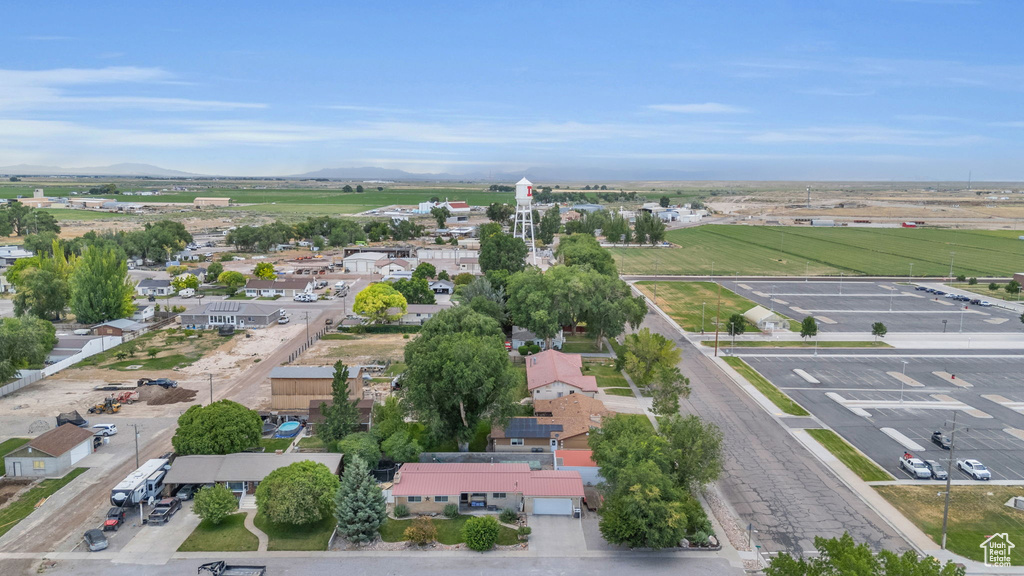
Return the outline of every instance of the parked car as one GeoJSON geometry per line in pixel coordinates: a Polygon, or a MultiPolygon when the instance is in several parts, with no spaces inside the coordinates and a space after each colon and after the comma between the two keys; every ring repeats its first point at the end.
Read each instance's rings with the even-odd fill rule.
{"type": "Polygon", "coordinates": [[[931,478],[931,472],[927,467],[922,460],[913,456],[910,452],[905,452],[899,462],[899,466],[914,478],[921,479],[927,479],[931,478]]]}
{"type": "Polygon", "coordinates": [[[965,459],[963,460],[957,460],[957,468],[963,472],[969,475],[976,480],[991,480],[991,473],[980,461],[973,459],[965,459]]]}
{"type": "Polygon", "coordinates": [[[958,299],[958,295],[957,295],[950,293],[946,293],[944,297],[948,299],[958,299]]]}
{"type": "Polygon", "coordinates": [[[73,331],[73,335],[84,336],[89,335],[92,331],[89,329],[77,329],[73,331]]]}
{"type": "Polygon", "coordinates": [[[108,546],[108,542],[106,537],[102,531],[98,529],[90,529],[84,533],[83,538],[87,546],[90,551],[100,551],[106,549],[108,546]]]}
{"type": "Polygon", "coordinates": [[[277,322],[282,325],[290,322],[290,320],[288,316],[280,316],[277,322]]]}
{"type": "Polygon", "coordinates": [[[994,305],[989,301],[985,300],[981,300],[979,305],[985,307],[990,307],[994,305]]]}
{"type": "Polygon", "coordinates": [[[915,289],[917,291],[927,291],[928,289],[927,287],[923,286],[916,286],[915,289]]]}
{"type": "Polygon", "coordinates": [[[108,511],[103,527],[103,531],[108,531],[110,530],[117,531],[121,525],[123,525],[125,521],[126,515],[124,508],[120,507],[111,507],[108,511]]]}
{"type": "Polygon", "coordinates": [[[165,388],[177,388],[177,381],[166,378],[159,378],[155,379],[145,378],[140,378],[137,382],[137,386],[156,385],[165,388]]]}
{"type": "Polygon", "coordinates": [[[185,484],[180,487],[175,495],[179,500],[183,501],[187,501],[192,499],[198,490],[199,486],[195,484],[185,484]]]}
{"type": "Polygon", "coordinates": [[[155,507],[151,512],[148,518],[148,524],[153,525],[166,524],[170,519],[181,507],[181,500],[175,497],[170,498],[165,498],[158,501],[155,507]]]}
{"type": "Polygon", "coordinates": [[[117,434],[118,430],[115,424],[97,424],[92,426],[95,430],[94,435],[101,436],[109,436],[117,434]]]}
{"type": "Polygon", "coordinates": [[[938,446],[946,450],[950,449],[951,443],[950,438],[946,436],[940,431],[934,431],[931,436],[931,441],[938,446]]]}
{"type": "Polygon", "coordinates": [[[970,304],[975,305],[979,305],[981,304],[981,300],[976,298],[974,299],[970,299],[969,302],[970,304]]]}
{"type": "Polygon", "coordinates": [[[948,474],[944,467],[938,462],[934,460],[925,460],[924,462],[927,468],[930,470],[932,479],[939,480],[945,480],[948,478],[948,474]]]}

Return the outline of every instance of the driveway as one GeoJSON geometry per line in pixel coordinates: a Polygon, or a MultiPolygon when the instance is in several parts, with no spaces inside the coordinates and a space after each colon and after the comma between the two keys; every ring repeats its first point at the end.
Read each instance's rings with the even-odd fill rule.
{"type": "Polygon", "coordinates": [[[158,526],[154,525],[146,525],[121,549],[121,553],[113,562],[118,563],[162,565],[166,564],[176,552],[178,548],[200,523],[201,519],[191,511],[191,502],[186,502],[167,524],[158,526]]]}
{"type": "Polygon", "coordinates": [[[562,516],[532,515],[529,519],[528,523],[532,530],[530,537],[529,551],[532,556],[545,557],[565,557],[579,555],[587,550],[580,519],[562,516]]]}

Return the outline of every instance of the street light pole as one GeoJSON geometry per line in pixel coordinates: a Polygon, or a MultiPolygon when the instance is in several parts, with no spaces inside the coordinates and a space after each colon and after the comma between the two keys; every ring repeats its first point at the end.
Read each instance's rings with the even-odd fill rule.
{"type": "Polygon", "coordinates": [[[950,251],[951,257],[951,261],[949,275],[949,281],[952,282],[953,276],[953,265],[955,253],[955,251],[950,251]]]}
{"type": "Polygon", "coordinates": [[[944,551],[946,548],[946,541],[950,500],[951,480],[953,468],[956,429],[956,410],[953,411],[952,428],[950,439],[950,450],[948,464],[943,520],[942,530],[941,547],[944,551]]]}
{"type": "Polygon", "coordinates": [[[132,424],[134,429],[135,434],[135,451],[136,467],[139,468],[139,451],[138,442],[139,438],[138,425],[136,424],[132,424]]]}
{"type": "Polygon", "coordinates": [[[805,264],[805,282],[809,282],[809,262],[808,260],[805,264]]]}
{"type": "Polygon", "coordinates": [[[843,272],[841,272],[839,288],[839,294],[842,295],[842,286],[843,276],[843,272]]]}
{"type": "Polygon", "coordinates": [[[771,294],[770,303],[771,311],[774,312],[774,285],[772,285],[771,288],[771,294]]]}
{"type": "Polygon", "coordinates": [[[966,306],[962,306],[961,309],[960,321],[959,328],[959,332],[961,332],[962,334],[963,328],[963,323],[966,306]]]}
{"type": "Polygon", "coordinates": [[[889,311],[892,312],[893,302],[894,294],[895,290],[894,290],[890,292],[890,302],[889,311]]]}
{"type": "Polygon", "coordinates": [[[908,283],[912,282],[912,271],[914,263],[910,263],[909,265],[910,269],[910,273],[908,277],[908,283]]]}
{"type": "Polygon", "coordinates": [[[943,326],[943,333],[947,332],[946,331],[946,327],[948,320],[944,319],[942,320],[943,326]]]}
{"type": "Polygon", "coordinates": [[[702,314],[701,333],[703,334],[705,330],[704,331],[705,321],[705,302],[702,301],[702,314]]]}

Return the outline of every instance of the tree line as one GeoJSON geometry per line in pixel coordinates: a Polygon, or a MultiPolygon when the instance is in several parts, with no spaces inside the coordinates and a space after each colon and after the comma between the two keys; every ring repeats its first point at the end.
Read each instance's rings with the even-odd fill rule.
{"type": "Polygon", "coordinates": [[[52,215],[39,209],[33,208],[15,200],[12,200],[0,206],[0,237],[7,237],[11,235],[22,236],[43,232],[50,232],[59,233],[61,229],[56,220],[52,215]]]}

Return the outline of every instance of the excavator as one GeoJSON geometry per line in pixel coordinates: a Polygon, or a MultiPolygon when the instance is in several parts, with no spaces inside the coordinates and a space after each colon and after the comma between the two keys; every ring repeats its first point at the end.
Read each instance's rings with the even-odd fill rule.
{"type": "Polygon", "coordinates": [[[88,409],[88,412],[92,414],[101,414],[99,413],[113,414],[120,411],[122,404],[116,400],[113,396],[111,396],[104,399],[104,402],[96,404],[88,409]]]}

